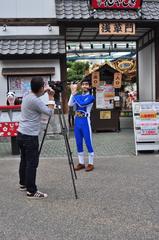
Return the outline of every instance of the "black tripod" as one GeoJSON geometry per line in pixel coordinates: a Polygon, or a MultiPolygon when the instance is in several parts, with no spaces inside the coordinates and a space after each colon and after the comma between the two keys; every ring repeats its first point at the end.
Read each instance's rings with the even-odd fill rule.
{"type": "MultiPolygon", "coordinates": [[[[78,198],[76,189],[75,180],[77,177],[74,166],[73,157],[72,159],[72,154],[69,142],[67,133],[68,131],[65,119],[63,112],[63,111],[60,104],[59,103],[56,107],[58,114],[61,130],[61,134],[62,134],[64,138],[65,144],[68,160],[69,165],[70,169],[71,176],[74,190],[75,197],[76,199],[78,198]]],[[[47,132],[51,117],[52,116],[50,116],[47,123],[41,143],[39,150],[39,156],[40,156],[43,145],[47,132]]]]}

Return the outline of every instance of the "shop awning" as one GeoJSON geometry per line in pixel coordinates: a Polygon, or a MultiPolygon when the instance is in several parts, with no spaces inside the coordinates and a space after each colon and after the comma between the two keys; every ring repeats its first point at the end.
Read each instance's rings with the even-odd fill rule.
{"type": "Polygon", "coordinates": [[[44,40],[46,39],[40,40],[32,40],[28,39],[26,40],[1,40],[0,43],[0,56],[10,55],[14,56],[15,55],[47,55],[64,54],[65,52],[65,41],[60,39],[56,40],[44,40]]]}
{"type": "Polygon", "coordinates": [[[50,68],[46,68],[42,67],[43,68],[3,68],[2,71],[2,75],[5,76],[11,76],[26,75],[54,75],[55,73],[55,69],[54,67],[50,68]]]}

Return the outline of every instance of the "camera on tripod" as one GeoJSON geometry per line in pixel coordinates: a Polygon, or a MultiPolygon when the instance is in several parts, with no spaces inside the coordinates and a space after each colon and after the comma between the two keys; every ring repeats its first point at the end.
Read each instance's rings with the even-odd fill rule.
{"type": "Polygon", "coordinates": [[[48,83],[51,88],[55,91],[54,98],[56,103],[59,103],[60,101],[60,92],[61,94],[64,89],[64,85],[65,81],[49,81],[48,83]]]}

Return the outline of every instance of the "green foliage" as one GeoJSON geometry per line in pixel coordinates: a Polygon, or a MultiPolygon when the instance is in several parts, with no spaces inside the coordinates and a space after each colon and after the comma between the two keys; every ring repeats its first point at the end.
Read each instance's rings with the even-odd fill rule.
{"type": "Polygon", "coordinates": [[[71,82],[74,81],[81,81],[83,79],[85,71],[89,69],[89,62],[67,62],[67,80],[71,82]]]}

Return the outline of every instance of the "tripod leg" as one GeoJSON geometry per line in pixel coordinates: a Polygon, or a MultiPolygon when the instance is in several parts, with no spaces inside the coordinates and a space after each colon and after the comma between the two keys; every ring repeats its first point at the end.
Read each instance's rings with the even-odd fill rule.
{"type": "Polygon", "coordinates": [[[69,153],[70,157],[70,161],[72,165],[73,170],[75,178],[76,180],[77,178],[77,177],[75,169],[73,160],[72,155],[72,153],[70,147],[68,137],[66,133],[66,142],[69,153]]]}
{"type": "Polygon", "coordinates": [[[45,128],[43,137],[41,143],[39,150],[39,156],[40,156],[43,145],[47,132],[48,127],[50,122],[51,116],[50,116],[47,123],[46,128],[45,128]]]}
{"type": "Polygon", "coordinates": [[[76,179],[77,179],[77,175],[76,174],[73,160],[72,155],[72,154],[68,138],[67,133],[67,127],[64,115],[62,110],[61,108],[61,113],[59,108],[60,117],[63,119],[61,119],[61,123],[64,123],[62,124],[64,131],[65,129],[66,135],[66,144],[69,152],[70,158],[70,159],[72,166],[75,178],[76,179]]]}
{"type": "Polygon", "coordinates": [[[69,156],[71,166],[72,166],[73,171],[75,178],[76,179],[77,179],[77,175],[76,174],[73,160],[72,155],[71,149],[69,143],[67,133],[67,128],[66,123],[62,109],[61,108],[60,110],[58,106],[59,122],[60,120],[61,129],[64,136],[65,133],[66,137],[66,143],[65,143],[67,147],[68,153],[70,157],[69,156]]]}
{"type": "Polygon", "coordinates": [[[71,154],[70,147],[68,147],[69,143],[67,140],[68,140],[67,137],[67,130],[68,129],[64,128],[63,124],[64,125],[61,117],[61,113],[59,107],[58,108],[59,122],[60,122],[61,130],[62,134],[64,138],[66,150],[67,154],[68,160],[69,165],[72,179],[72,182],[74,190],[75,198],[78,199],[76,187],[74,179],[73,169],[72,167],[71,154]]]}
{"type": "Polygon", "coordinates": [[[73,170],[71,166],[70,154],[68,149],[67,144],[66,135],[64,135],[66,149],[68,158],[69,165],[72,179],[73,186],[75,195],[75,198],[78,199],[76,188],[75,182],[74,179],[73,170]]]}

